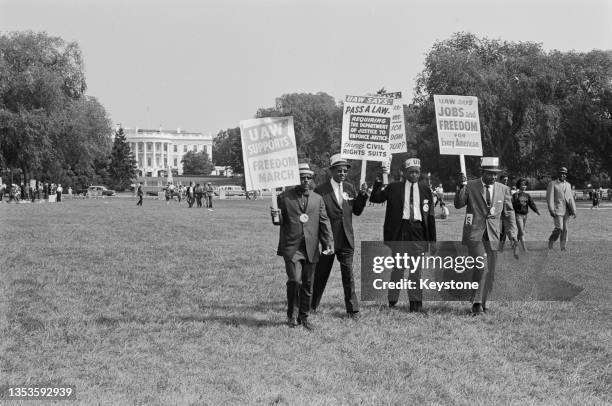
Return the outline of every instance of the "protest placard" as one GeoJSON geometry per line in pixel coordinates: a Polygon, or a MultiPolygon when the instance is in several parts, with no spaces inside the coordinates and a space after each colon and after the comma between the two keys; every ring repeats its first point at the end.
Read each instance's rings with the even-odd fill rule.
{"type": "Polygon", "coordinates": [[[369,160],[383,162],[390,156],[389,143],[391,120],[393,109],[393,99],[385,97],[367,96],[345,96],[342,130],[342,137],[341,156],[346,159],[369,160]]]}
{"type": "Polygon", "coordinates": [[[381,96],[394,99],[392,112],[390,133],[389,140],[389,148],[391,154],[407,152],[407,148],[406,135],[404,127],[404,116],[402,96],[402,92],[393,92],[391,93],[387,93],[381,94],[381,96]]]}
{"type": "Polygon", "coordinates": [[[440,155],[469,155],[482,156],[482,144],[478,110],[478,102],[477,97],[471,96],[445,95],[434,95],[435,109],[440,155]]]}
{"type": "Polygon", "coordinates": [[[296,143],[292,116],[283,117],[254,119],[240,121],[241,135],[246,186],[247,190],[255,190],[267,188],[271,189],[300,184],[296,143]]]}

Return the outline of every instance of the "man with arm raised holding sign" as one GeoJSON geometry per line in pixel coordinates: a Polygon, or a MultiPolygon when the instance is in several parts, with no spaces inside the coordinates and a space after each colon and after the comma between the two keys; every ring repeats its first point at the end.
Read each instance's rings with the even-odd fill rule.
{"type": "Polygon", "coordinates": [[[287,298],[288,304],[287,315],[289,327],[295,327],[299,324],[311,331],[314,326],[307,320],[310,309],[315,266],[319,259],[319,241],[324,249],[323,255],[332,255],[334,244],[330,223],[328,219],[324,202],[320,195],[308,189],[314,173],[309,168],[308,163],[299,163],[300,184],[278,196],[277,201],[278,209],[271,208],[273,223],[280,226],[279,244],[277,254],[283,257],[288,280],[287,284],[287,298]]]}
{"type": "MultiPolygon", "coordinates": [[[[315,192],[321,195],[325,203],[327,214],[330,220],[334,239],[334,250],[340,266],[346,310],[349,317],[356,318],[359,311],[358,301],[355,289],[355,282],[353,272],[354,238],[352,222],[352,215],[360,215],[363,211],[368,197],[366,184],[362,185],[360,192],[356,192],[352,184],[345,182],[350,164],[338,154],[334,154],[330,159],[330,171],[332,179],[316,187],[315,192]]],[[[316,267],[314,282],[311,310],[315,311],[318,308],[335,259],[333,255],[322,256],[316,267]]]]}
{"type": "MultiPolygon", "coordinates": [[[[420,175],[420,159],[412,158],[405,161],[403,171],[405,181],[391,183],[387,186],[379,182],[375,182],[370,200],[375,203],[387,202],[384,226],[384,242],[405,241],[410,241],[409,252],[410,256],[418,256],[422,253],[433,249],[430,245],[435,244],[436,238],[435,215],[433,207],[433,195],[430,187],[418,183],[420,175]]],[[[409,290],[410,311],[420,312],[422,308],[422,293],[419,289],[409,290]]],[[[399,290],[391,289],[388,292],[389,307],[395,307],[399,297],[399,290]]],[[[403,269],[394,268],[391,275],[391,281],[396,282],[403,278],[403,269]]],[[[419,282],[421,271],[420,267],[411,272],[409,280],[416,280],[416,286],[420,286],[419,282]]]]}
{"type": "Polygon", "coordinates": [[[486,312],[486,299],[492,288],[497,260],[497,252],[500,241],[500,224],[499,217],[503,220],[506,232],[513,245],[516,258],[516,221],[510,188],[496,181],[499,171],[499,159],[495,157],[482,157],[481,161],[482,177],[468,182],[465,174],[460,173],[460,180],[454,200],[455,209],[459,209],[467,206],[463,230],[462,243],[467,246],[469,255],[474,258],[487,256],[487,265],[482,269],[474,268],[473,281],[478,283],[478,287],[473,294],[472,315],[476,316],[486,312]]]}

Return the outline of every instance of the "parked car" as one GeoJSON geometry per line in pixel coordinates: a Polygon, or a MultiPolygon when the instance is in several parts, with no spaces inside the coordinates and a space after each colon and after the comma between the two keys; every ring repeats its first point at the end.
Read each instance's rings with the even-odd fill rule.
{"type": "Polygon", "coordinates": [[[225,196],[245,196],[246,194],[245,190],[241,187],[236,185],[221,185],[214,189],[214,195],[219,197],[220,191],[225,191],[225,196]]]}
{"type": "Polygon", "coordinates": [[[114,190],[106,188],[105,186],[89,186],[87,189],[87,195],[98,196],[116,196],[116,192],[114,190]]]}

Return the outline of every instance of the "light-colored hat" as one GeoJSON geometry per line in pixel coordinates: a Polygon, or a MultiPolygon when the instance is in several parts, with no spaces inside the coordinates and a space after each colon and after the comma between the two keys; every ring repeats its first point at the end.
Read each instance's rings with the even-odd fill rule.
{"type": "Polygon", "coordinates": [[[352,167],[351,166],[346,159],[342,158],[340,154],[335,154],[330,157],[330,169],[336,166],[345,166],[348,168],[352,167]]]}
{"type": "Polygon", "coordinates": [[[307,163],[299,163],[299,174],[301,175],[303,174],[312,175],[310,176],[314,175],[314,172],[310,170],[309,164],[307,163]]]}
{"type": "Polygon", "coordinates": [[[499,158],[497,157],[482,157],[481,160],[481,166],[482,170],[493,172],[499,172],[503,171],[499,168],[499,158]]]}
{"type": "Polygon", "coordinates": [[[567,174],[568,173],[568,169],[565,167],[560,167],[559,169],[559,173],[563,173],[567,174]]]}
{"type": "Polygon", "coordinates": [[[404,164],[404,168],[409,168],[414,167],[419,168],[421,167],[420,160],[421,159],[415,158],[410,158],[406,160],[404,164]]]}

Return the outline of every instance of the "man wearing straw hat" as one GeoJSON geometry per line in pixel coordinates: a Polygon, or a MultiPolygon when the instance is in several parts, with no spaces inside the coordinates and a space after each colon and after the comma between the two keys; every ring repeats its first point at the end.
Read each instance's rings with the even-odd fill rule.
{"type": "MultiPolygon", "coordinates": [[[[409,241],[408,252],[411,256],[420,256],[424,251],[429,251],[436,240],[435,214],[433,207],[434,202],[432,190],[428,185],[418,183],[421,165],[418,158],[410,158],[404,162],[403,169],[404,181],[392,183],[385,187],[381,182],[377,181],[374,185],[370,200],[375,203],[387,202],[383,237],[385,242],[404,241],[409,241]]],[[[422,312],[422,291],[417,288],[408,291],[411,312],[422,312]]],[[[399,298],[399,289],[389,289],[388,294],[389,307],[394,308],[399,298]]],[[[422,272],[420,268],[411,270],[409,280],[414,281],[416,287],[420,286],[419,280],[422,272]]],[[[391,275],[391,282],[399,282],[403,277],[403,269],[393,268],[391,275]]]]}
{"type": "Polygon", "coordinates": [[[510,188],[496,181],[499,171],[499,159],[495,157],[482,157],[481,162],[482,177],[468,182],[465,174],[460,173],[460,183],[457,188],[454,201],[455,208],[459,209],[467,206],[463,229],[462,243],[467,246],[469,255],[473,258],[487,257],[487,264],[482,268],[473,268],[473,282],[478,282],[478,287],[473,293],[472,315],[477,316],[487,311],[486,300],[492,288],[497,260],[497,254],[500,238],[500,217],[502,218],[508,237],[513,243],[514,254],[516,258],[516,233],[517,227],[510,188]]]}
{"type": "Polygon", "coordinates": [[[284,192],[277,197],[278,209],[271,208],[273,224],[280,226],[279,242],[277,254],[283,257],[288,280],[287,285],[287,324],[291,327],[297,327],[299,323],[308,330],[312,330],[314,326],[307,320],[310,309],[315,266],[319,259],[319,241],[324,249],[323,255],[332,255],[334,246],[333,235],[323,199],[319,194],[309,190],[310,183],[314,174],[307,163],[299,163],[300,184],[291,189],[284,192]]]}
{"type": "MultiPolygon", "coordinates": [[[[329,169],[332,179],[316,187],[315,192],[321,195],[326,207],[327,215],[330,220],[334,241],[334,253],[340,264],[341,276],[344,294],[345,307],[349,317],[357,319],[359,308],[355,287],[355,282],[353,272],[354,236],[352,222],[352,215],[360,215],[363,211],[368,198],[366,184],[362,185],[360,192],[356,192],[352,184],[345,182],[350,164],[344,159],[339,154],[331,156],[329,169]]],[[[314,312],[318,308],[334,262],[334,255],[323,255],[316,266],[311,307],[314,312]]]]}
{"type": "Polygon", "coordinates": [[[560,238],[560,249],[565,252],[568,236],[568,230],[567,226],[569,217],[576,218],[576,207],[571,184],[566,181],[568,170],[564,167],[560,167],[558,174],[558,179],[550,182],[547,188],[546,198],[549,212],[554,221],[554,228],[552,233],[549,238],[549,249],[552,249],[555,241],[560,238]]]}

